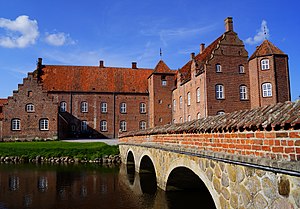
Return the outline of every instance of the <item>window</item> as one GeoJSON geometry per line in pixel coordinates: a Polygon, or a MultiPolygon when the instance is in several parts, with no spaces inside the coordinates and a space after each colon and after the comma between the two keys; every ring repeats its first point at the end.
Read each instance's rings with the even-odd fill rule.
{"type": "Polygon", "coordinates": [[[269,68],[269,60],[267,59],[262,59],[261,62],[261,70],[268,70],[269,68]]]}
{"type": "Polygon", "coordinates": [[[240,74],[245,73],[245,70],[243,65],[239,65],[239,72],[240,74]]]}
{"type": "Polygon", "coordinates": [[[126,125],[127,127],[126,121],[120,121],[120,129],[122,132],[127,130],[127,128],[126,125]]]}
{"type": "Polygon", "coordinates": [[[87,112],[88,112],[88,103],[86,102],[82,102],[81,105],[81,112],[84,112],[82,113],[87,112]]]}
{"type": "Polygon", "coordinates": [[[174,98],[173,103],[173,110],[175,113],[176,109],[176,100],[174,98]]]}
{"type": "Polygon", "coordinates": [[[14,131],[21,130],[21,128],[20,119],[12,119],[11,124],[11,129],[14,131]]]}
{"type": "Polygon", "coordinates": [[[216,64],[216,72],[222,72],[222,68],[220,64],[216,64]]]}
{"type": "Polygon", "coordinates": [[[216,99],[224,99],[225,98],[224,91],[224,86],[220,84],[219,84],[215,86],[216,95],[216,99]]]}
{"type": "Polygon", "coordinates": [[[191,104],[191,95],[189,91],[187,94],[187,105],[190,106],[191,104]]]}
{"type": "Polygon", "coordinates": [[[222,110],[220,111],[219,112],[218,110],[217,115],[224,115],[226,113],[222,110]]]}
{"type": "Polygon", "coordinates": [[[101,105],[101,113],[107,113],[107,103],[106,102],[102,102],[101,105]]]}
{"type": "Polygon", "coordinates": [[[199,113],[197,113],[197,119],[200,119],[201,118],[201,114],[199,113]]]}
{"type": "Polygon", "coordinates": [[[124,102],[120,104],[120,112],[122,113],[126,113],[126,102],[125,104],[124,102]]]}
{"type": "Polygon", "coordinates": [[[247,90],[247,86],[243,85],[242,85],[240,87],[240,100],[247,100],[248,99],[247,90]]]}
{"type": "Polygon", "coordinates": [[[43,131],[49,130],[49,120],[47,119],[41,119],[39,123],[39,128],[42,132],[43,131]]]}
{"type": "Polygon", "coordinates": [[[175,118],[174,120],[173,118],[173,124],[177,123],[176,122],[175,118]]]}
{"type": "Polygon", "coordinates": [[[199,103],[200,101],[200,88],[197,88],[196,93],[196,102],[199,103]]]}
{"type": "Polygon", "coordinates": [[[180,110],[182,108],[183,100],[182,101],[182,96],[180,96],[179,99],[179,104],[180,110]]]}
{"type": "Polygon", "coordinates": [[[63,102],[60,103],[60,112],[66,112],[67,110],[67,103],[63,101],[63,102]]]}
{"type": "Polygon", "coordinates": [[[141,130],[145,130],[146,128],[146,122],[144,121],[140,121],[140,128],[141,130]]]}
{"type": "Polygon", "coordinates": [[[106,120],[102,120],[100,123],[100,129],[102,132],[107,131],[107,121],[106,120]]]}
{"type": "Polygon", "coordinates": [[[34,94],[33,93],[32,91],[28,91],[27,94],[28,97],[30,97],[34,94]]]}
{"type": "Polygon", "coordinates": [[[146,104],[144,103],[140,103],[140,113],[146,113],[146,104]]]}
{"type": "Polygon", "coordinates": [[[184,122],[183,121],[183,118],[181,116],[180,118],[180,123],[184,122]]]}
{"type": "Polygon", "coordinates": [[[81,121],[81,131],[87,131],[87,127],[88,125],[87,121],[81,121]]]}
{"type": "Polygon", "coordinates": [[[166,86],[167,84],[166,76],[162,75],[164,76],[161,76],[161,82],[162,86],[166,86]]]}
{"type": "Polygon", "coordinates": [[[32,104],[27,104],[26,107],[26,111],[29,112],[34,112],[34,105],[32,104]]]}
{"type": "Polygon", "coordinates": [[[163,122],[163,118],[160,117],[159,120],[159,122],[163,123],[161,122],[163,122]]]}
{"type": "Polygon", "coordinates": [[[192,116],[188,115],[188,121],[191,121],[191,117],[192,116]]]}
{"type": "Polygon", "coordinates": [[[262,85],[262,91],[263,97],[272,97],[272,84],[270,83],[265,83],[263,84],[262,85]]]}

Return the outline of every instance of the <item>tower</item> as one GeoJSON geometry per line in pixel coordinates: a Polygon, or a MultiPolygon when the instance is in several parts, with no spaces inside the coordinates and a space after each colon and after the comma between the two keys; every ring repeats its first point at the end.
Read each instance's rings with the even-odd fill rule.
{"type": "Polygon", "coordinates": [[[290,100],[289,70],[288,69],[288,56],[268,40],[265,40],[255,51],[249,59],[249,73],[250,81],[251,108],[252,108],[288,101],[290,100]]]}

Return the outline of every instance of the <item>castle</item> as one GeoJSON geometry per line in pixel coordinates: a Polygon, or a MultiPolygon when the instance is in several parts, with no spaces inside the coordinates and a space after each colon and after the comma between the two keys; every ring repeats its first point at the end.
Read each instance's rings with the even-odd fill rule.
{"type": "Polygon", "coordinates": [[[98,66],[70,66],[48,65],[43,64],[42,59],[38,59],[37,68],[23,79],[23,83],[18,85],[18,90],[13,91],[13,96],[0,100],[0,140],[6,141],[21,140],[79,138],[117,138],[120,132],[132,131],[172,123],[180,123],[214,115],[227,113],[239,110],[253,108],[290,100],[290,91],[288,65],[288,56],[266,39],[249,58],[243,43],[234,31],[232,18],[225,18],[225,32],[208,46],[201,44],[199,54],[191,53],[190,60],[180,70],[171,70],[161,59],[154,69],[137,68],[137,63],[133,62],[131,68],[106,67],[101,59],[98,66]]]}

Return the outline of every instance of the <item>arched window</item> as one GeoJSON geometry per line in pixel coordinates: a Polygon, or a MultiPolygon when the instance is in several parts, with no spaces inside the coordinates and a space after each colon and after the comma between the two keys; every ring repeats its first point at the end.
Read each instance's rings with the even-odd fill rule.
{"type": "Polygon", "coordinates": [[[87,112],[88,112],[88,103],[84,101],[84,102],[81,103],[81,112],[84,112],[82,113],[87,112]]]}
{"type": "Polygon", "coordinates": [[[126,103],[124,102],[123,101],[120,105],[120,112],[122,113],[126,113],[127,109],[126,111],[126,103]]]}
{"type": "Polygon", "coordinates": [[[100,129],[102,132],[107,131],[107,121],[106,120],[102,120],[100,123],[100,129]]]}
{"type": "Polygon", "coordinates": [[[261,70],[268,70],[269,68],[269,59],[262,59],[261,62],[261,70]]]}
{"type": "Polygon", "coordinates": [[[123,132],[127,130],[127,126],[126,128],[127,124],[126,121],[120,121],[120,130],[123,132]]]}
{"type": "Polygon", "coordinates": [[[41,131],[45,131],[49,130],[49,120],[46,118],[42,118],[44,119],[40,119],[39,124],[39,128],[41,131]]]}
{"type": "Polygon", "coordinates": [[[200,101],[200,88],[198,87],[196,91],[196,102],[199,103],[200,101]]]}
{"type": "Polygon", "coordinates": [[[226,113],[222,110],[221,110],[217,112],[217,115],[224,115],[226,113]]]}
{"type": "Polygon", "coordinates": [[[146,104],[144,103],[140,103],[140,113],[146,113],[146,104]]]}
{"type": "Polygon", "coordinates": [[[101,113],[107,113],[107,103],[106,102],[102,102],[101,105],[101,113]]]}
{"type": "Polygon", "coordinates": [[[188,115],[188,121],[191,121],[191,117],[192,116],[188,115]]]}
{"type": "Polygon", "coordinates": [[[179,107],[181,110],[183,102],[182,97],[181,95],[179,98],[179,107]]]}
{"type": "Polygon", "coordinates": [[[247,100],[248,99],[247,86],[243,85],[241,85],[240,88],[240,100],[247,100]]]}
{"type": "Polygon", "coordinates": [[[14,118],[13,120],[12,118],[11,125],[11,130],[16,131],[22,130],[21,129],[21,120],[16,118],[14,118]]]}
{"type": "Polygon", "coordinates": [[[145,130],[146,128],[146,122],[144,121],[140,121],[139,126],[140,126],[140,130],[145,130]]]}
{"type": "Polygon", "coordinates": [[[216,70],[217,74],[218,72],[222,72],[222,68],[221,64],[216,64],[216,70]]]}
{"type": "Polygon", "coordinates": [[[176,100],[174,98],[173,103],[173,110],[175,113],[176,109],[176,100]]]}
{"type": "Polygon", "coordinates": [[[262,93],[263,97],[272,97],[272,84],[270,83],[263,83],[262,86],[262,93]]]}
{"type": "Polygon", "coordinates": [[[85,121],[81,121],[81,131],[87,131],[88,127],[88,125],[87,121],[83,120],[85,121]]]}
{"type": "Polygon", "coordinates": [[[187,94],[187,105],[190,106],[191,104],[191,93],[189,91],[187,94]]]}
{"type": "Polygon", "coordinates": [[[34,112],[35,111],[34,106],[31,102],[30,104],[27,104],[26,107],[26,111],[29,112],[34,112]]]}
{"type": "Polygon", "coordinates": [[[197,119],[200,119],[201,118],[201,114],[199,113],[197,113],[197,119]]]}
{"type": "Polygon", "coordinates": [[[239,72],[240,74],[245,73],[245,70],[243,65],[239,65],[239,72]]]}
{"type": "Polygon", "coordinates": [[[63,100],[60,104],[60,112],[66,112],[67,110],[67,103],[64,101],[63,100]]]}
{"type": "Polygon", "coordinates": [[[216,99],[224,99],[225,98],[224,87],[222,84],[217,84],[215,87],[216,99]]]}
{"type": "Polygon", "coordinates": [[[183,121],[183,118],[181,116],[180,118],[180,123],[184,122],[183,121]]]}

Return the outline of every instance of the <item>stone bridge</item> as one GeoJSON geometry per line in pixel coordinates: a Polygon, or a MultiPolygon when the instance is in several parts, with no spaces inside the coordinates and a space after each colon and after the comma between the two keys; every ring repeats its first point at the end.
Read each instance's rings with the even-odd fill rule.
{"type": "Polygon", "coordinates": [[[255,109],[235,112],[224,115],[209,117],[181,124],[175,124],[134,132],[127,133],[120,136],[120,142],[119,147],[122,160],[126,165],[134,165],[135,172],[152,174],[153,178],[149,178],[150,182],[155,180],[158,187],[168,192],[179,190],[187,191],[194,190],[202,191],[198,201],[204,206],[206,202],[210,202],[217,208],[272,208],[276,209],[287,208],[300,208],[300,105],[300,101],[284,103],[255,109]]]}

